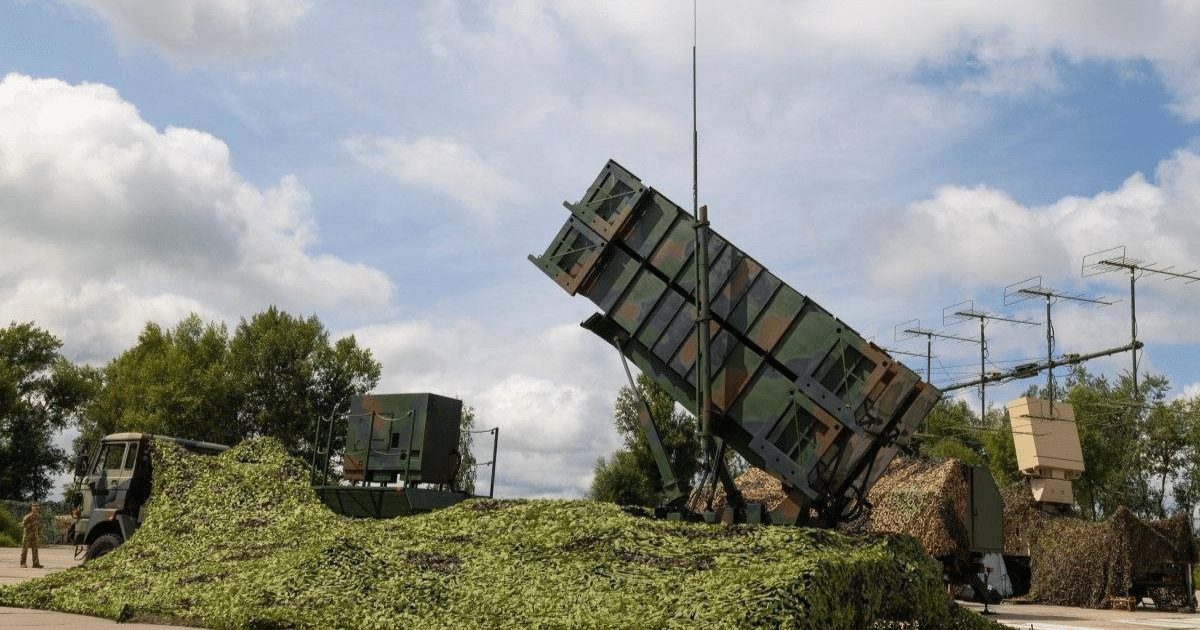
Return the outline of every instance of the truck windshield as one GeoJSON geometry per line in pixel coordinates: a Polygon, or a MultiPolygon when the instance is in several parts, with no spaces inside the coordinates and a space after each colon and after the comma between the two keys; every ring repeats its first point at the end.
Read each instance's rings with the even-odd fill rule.
{"type": "Polygon", "coordinates": [[[92,473],[99,474],[106,470],[120,470],[124,459],[125,448],[126,444],[106,444],[97,459],[96,466],[92,473]]]}

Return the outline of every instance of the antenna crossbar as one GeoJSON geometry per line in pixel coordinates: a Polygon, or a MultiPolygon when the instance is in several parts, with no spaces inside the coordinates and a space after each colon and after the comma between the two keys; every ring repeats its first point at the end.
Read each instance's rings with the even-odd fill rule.
{"type": "Polygon", "coordinates": [[[1010,306],[1023,301],[1037,297],[1041,297],[1048,301],[1067,300],[1096,304],[1104,306],[1116,303],[1102,298],[1089,298],[1064,292],[1047,287],[1043,285],[1041,276],[1036,276],[1005,287],[1004,304],[1010,306]]]}
{"type": "Polygon", "coordinates": [[[1148,275],[1153,274],[1165,276],[1164,280],[1182,279],[1189,283],[1200,281],[1200,269],[1185,272],[1175,271],[1175,265],[1165,266],[1139,259],[1131,258],[1126,255],[1125,246],[1120,246],[1086,255],[1083,260],[1083,277],[1124,270],[1128,271],[1132,274],[1148,275]]]}

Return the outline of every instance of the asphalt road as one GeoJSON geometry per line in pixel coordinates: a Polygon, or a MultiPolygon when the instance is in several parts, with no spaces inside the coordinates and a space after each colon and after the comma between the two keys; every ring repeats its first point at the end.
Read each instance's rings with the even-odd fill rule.
{"type": "MultiPolygon", "coordinates": [[[[1155,610],[1152,606],[1137,608],[1134,612],[1032,605],[1002,604],[989,606],[990,618],[1009,627],[1030,630],[1200,630],[1200,614],[1170,613],[1155,610]]],[[[178,630],[178,626],[128,623],[118,624],[114,621],[84,616],[45,611],[0,607],[0,629],[51,628],[62,630],[164,630],[169,629],[178,630]]],[[[19,568],[19,548],[0,548],[0,584],[12,584],[75,566],[80,563],[74,558],[74,548],[69,546],[51,546],[40,551],[43,569],[19,568]]],[[[960,602],[962,606],[982,613],[984,607],[980,604],[960,602]]]]}

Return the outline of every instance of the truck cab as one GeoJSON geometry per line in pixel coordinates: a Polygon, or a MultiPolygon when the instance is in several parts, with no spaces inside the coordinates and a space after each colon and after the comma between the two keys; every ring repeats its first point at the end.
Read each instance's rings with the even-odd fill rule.
{"type": "Polygon", "coordinates": [[[172,442],[194,453],[212,455],[228,449],[223,445],[142,433],[118,433],[105,436],[91,459],[80,456],[76,463],[75,475],[79,490],[76,500],[79,513],[70,533],[71,543],[87,547],[85,562],[110,552],[135,533],[142,521],[142,507],[150,499],[152,488],[152,463],[150,448],[155,439],[172,442]]]}

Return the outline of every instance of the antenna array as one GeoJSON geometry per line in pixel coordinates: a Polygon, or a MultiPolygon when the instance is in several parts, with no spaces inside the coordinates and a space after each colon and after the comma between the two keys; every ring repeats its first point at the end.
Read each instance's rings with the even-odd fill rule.
{"type": "Polygon", "coordinates": [[[964,322],[973,319],[978,319],[980,324],[980,334],[979,338],[980,350],[980,378],[979,382],[981,407],[981,420],[986,412],[986,368],[987,348],[985,327],[989,320],[1028,325],[1036,325],[1036,323],[1026,320],[1020,320],[992,315],[974,308],[974,300],[968,300],[943,308],[943,325],[951,325],[964,322]]]}
{"type": "Polygon", "coordinates": [[[1012,285],[1005,288],[1004,301],[1006,306],[1015,304],[1038,297],[1044,299],[1046,306],[1047,372],[1047,396],[1050,402],[1050,410],[1053,415],[1053,404],[1055,396],[1055,384],[1053,367],[1054,332],[1051,313],[1051,306],[1059,300],[1066,300],[1096,304],[1102,306],[1110,305],[1116,302],[1105,300],[1101,298],[1087,298],[1080,295],[1073,295],[1047,287],[1043,285],[1041,276],[1036,276],[1012,285]]]}
{"type": "MultiPolygon", "coordinates": [[[[1087,277],[1124,270],[1129,272],[1130,280],[1131,345],[1137,345],[1136,296],[1135,286],[1137,278],[1151,274],[1165,276],[1164,280],[1183,279],[1189,284],[1200,280],[1200,270],[1185,272],[1176,272],[1173,266],[1165,266],[1127,257],[1125,245],[1084,255],[1081,272],[1083,277],[1087,277]]],[[[1136,349],[1131,353],[1132,359],[1131,372],[1134,398],[1138,398],[1138,354],[1136,349]]]]}
{"type": "MultiPolygon", "coordinates": [[[[931,330],[921,328],[919,319],[914,319],[896,326],[894,330],[894,341],[899,342],[911,339],[917,336],[925,336],[927,340],[927,353],[923,356],[927,358],[926,380],[932,382],[931,364],[932,354],[932,339],[935,337],[955,340],[972,343],[978,343],[974,340],[942,333],[936,333],[931,330]]],[[[916,356],[921,356],[914,353],[901,353],[906,354],[912,354],[916,356]]]]}

